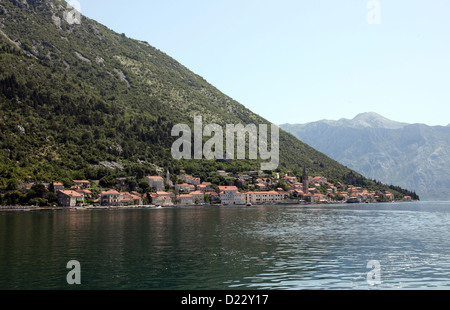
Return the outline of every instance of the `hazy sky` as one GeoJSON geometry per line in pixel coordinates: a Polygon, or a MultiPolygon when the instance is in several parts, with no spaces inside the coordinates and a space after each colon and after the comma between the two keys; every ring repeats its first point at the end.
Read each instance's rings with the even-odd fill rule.
{"type": "Polygon", "coordinates": [[[226,94],[273,123],[302,123],[324,119],[354,118],[358,113],[372,111],[397,121],[435,125],[446,125],[450,123],[450,1],[362,0],[279,0],[275,1],[255,0],[134,0],[130,1],[108,0],[79,0],[82,14],[98,21],[113,30],[133,38],[146,41],[177,60],[226,94]],[[380,4],[379,15],[371,2],[380,4]]]}

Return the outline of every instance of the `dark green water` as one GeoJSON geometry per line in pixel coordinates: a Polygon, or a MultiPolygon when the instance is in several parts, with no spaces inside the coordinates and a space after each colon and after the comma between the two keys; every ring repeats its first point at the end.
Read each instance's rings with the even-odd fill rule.
{"type": "Polygon", "coordinates": [[[421,202],[415,203],[322,206],[214,207],[171,208],[165,209],[67,211],[0,213],[0,289],[114,289],[175,290],[268,289],[446,289],[450,288],[450,203],[421,202]],[[81,285],[69,285],[65,279],[69,271],[65,264],[76,259],[81,265],[81,285]],[[379,260],[381,284],[367,283],[367,273],[372,270],[366,266],[370,260],[379,260]]]}

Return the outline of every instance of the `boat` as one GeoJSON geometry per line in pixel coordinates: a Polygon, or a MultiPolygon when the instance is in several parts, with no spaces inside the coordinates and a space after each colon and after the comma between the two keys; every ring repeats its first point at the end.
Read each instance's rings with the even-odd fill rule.
{"type": "Polygon", "coordinates": [[[251,207],[253,205],[251,203],[247,203],[246,205],[247,207],[251,207]]]}
{"type": "Polygon", "coordinates": [[[350,197],[347,201],[347,203],[361,203],[361,202],[358,198],[354,197],[350,197]]]}

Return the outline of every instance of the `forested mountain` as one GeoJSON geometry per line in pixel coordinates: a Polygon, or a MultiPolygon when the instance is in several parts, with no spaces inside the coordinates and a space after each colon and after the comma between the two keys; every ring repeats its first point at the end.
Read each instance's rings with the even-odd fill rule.
{"type": "Polygon", "coordinates": [[[304,124],[285,124],[280,126],[320,151],[368,177],[379,180],[387,184],[394,184],[414,190],[419,194],[422,199],[433,200],[447,200],[450,196],[450,126],[430,126],[423,124],[413,124],[401,123],[389,120],[375,113],[363,113],[352,119],[343,119],[335,121],[326,120],[304,124]]]}
{"type": "MultiPolygon", "coordinates": [[[[214,176],[217,169],[232,171],[259,170],[259,161],[241,160],[226,161],[190,160],[177,161],[172,158],[170,149],[176,137],[170,136],[173,125],[183,123],[192,125],[194,116],[202,115],[204,124],[268,124],[270,123],[220,91],[173,59],[146,42],[138,41],[117,33],[83,15],[80,24],[71,24],[66,21],[67,3],[56,0],[1,0],[0,5],[0,186],[1,190],[15,190],[23,182],[50,182],[59,180],[69,184],[72,179],[100,179],[107,176],[141,178],[148,174],[158,173],[157,166],[176,174],[181,169],[200,176],[206,181],[214,176]]],[[[302,166],[307,165],[310,175],[324,175],[332,181],[356,181],[367,187],[388,188],[369,180],[302,142],[292,135],[280,130],[280,171],[290,170],[301,176],[302,166]]],[[[397,187],[396,192],[409,193],[397,187]]]]}

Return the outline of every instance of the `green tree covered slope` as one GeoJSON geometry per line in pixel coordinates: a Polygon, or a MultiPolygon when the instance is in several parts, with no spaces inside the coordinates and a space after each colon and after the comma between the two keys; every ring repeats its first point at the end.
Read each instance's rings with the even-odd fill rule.
{"type": "MultiPolygon", "coordinates": [[[[137,181],[147,174],[157,172],[155,167],[161,167],[175,173],[181,169],[197,174],[206,180],[213,170],[224,169],[231,171],[259,170],[259,161],[235,160],[229,162],[200,160],[176,161],[172,158],[170,149],[176,137],[171,137],[171,128],[178,123],[192,124],[195,115],[202,115],[204,123],[231,124],[268,124],[270,123],[224,94],[172,58],[145,42],[131,39],[83,16],[80,24],[69,25],[64,18],[66,2],[54,0],[2,0],[0,6],[0,187],[4,191],[14,189],[22,182],[48,182],[74,179],[100,179],[108,175],[137,177],[137,181]],[[118,163],[119,169],[109,169],[108,165],[118,163]]],[[[285,131],[280,130],[280,171],[290,170],[300,175],[304,164],[308,167],[309,175],[323,175],[331,181],[355,182],[367,188],[387,189],[388,187],[367,179],[312,148],[285,131]]],[[[396,188],[397,193],[409,194],[406,190],[396,188]]]]}

